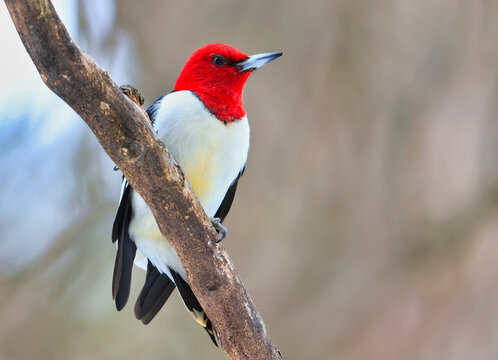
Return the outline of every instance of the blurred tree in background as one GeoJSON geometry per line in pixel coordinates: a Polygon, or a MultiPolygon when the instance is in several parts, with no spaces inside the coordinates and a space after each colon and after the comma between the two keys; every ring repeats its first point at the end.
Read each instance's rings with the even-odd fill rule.
{"type": "MultiPolygon", "coordinates": [[[[309,3],[285,1],[154,1],[72,0],[53,3],[76,40],[119,84],[132,83],[140,89],[149,104],[171,88],[190,52],[208,42],[226,42],[248,53],[284,51],[282,60],[252,76],[246,88],[245,101],[252,128],[252,146],[247,167],[227,223],[229,235],[224,243],[285,359],[496,359],[498,355],[498,50],[498,3],[487,1],[424,1],[420,2],[316,1],[309,3]]],[[[120,188],[120,176],[85,125],[42,84],[20,42],[3,4],[0,8],[0,22],[6,50],[1,59],[0,120],[0,359],[221,359],[225,355],[214,348],[184,311],[178,296],[174,296],[148,327],[135,320],[130,304],[121,314],[114,309],[110,287],[115,250],[109,237],[120,188]]],[[[137,270],[133,275],[141,279],[145,274],[137,270]]],[[[132,297],[138,296],[139,287],[133,288],[132,297]]]]}

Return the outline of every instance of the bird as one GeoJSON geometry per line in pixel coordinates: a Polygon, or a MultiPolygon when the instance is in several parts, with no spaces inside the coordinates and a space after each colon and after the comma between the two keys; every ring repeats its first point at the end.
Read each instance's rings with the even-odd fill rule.
{"type": "MultiPolygon", "coordinates": [[[[222,224],[231,207],[240,177],[244,172],[250,144],[250,129],[242,97],[244,85],[255,70],[281,56],[281,52],[263,53],[249,56],[232,46],[220,43],[206,45],[194,51],[185,63],[172,91],[158,98],[146,111],[155,131],[180,166],[204,210],[218,232],[220,242],[226,235],[226,229],[222,224]]],[[[134,310],[136,318],[147,324],[156,316],[175,288],[194,319],[206,330],[214,344],[218,344],[216,331],[191,289],[184,269],[175,250],[161,233],[151,211],[143,199],[131,186],[123,175],[121,195],[112,230],[112,242],[118,242],[113,276],[112,294],[117,310],[123,309],[129,299],[133,263],[147,271],[145,282],[136,302],[134,310]]]]}

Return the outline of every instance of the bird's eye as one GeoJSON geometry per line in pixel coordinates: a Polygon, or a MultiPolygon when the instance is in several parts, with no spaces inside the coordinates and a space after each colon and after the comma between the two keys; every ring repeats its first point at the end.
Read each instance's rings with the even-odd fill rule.
{"type": "Polygon", "coordinates": [[[227,64],[227,63],[226,59],[222,56],[218,54],[214,56],[212,60],[212,63],[217,66],[222,66],[227,64]]]}

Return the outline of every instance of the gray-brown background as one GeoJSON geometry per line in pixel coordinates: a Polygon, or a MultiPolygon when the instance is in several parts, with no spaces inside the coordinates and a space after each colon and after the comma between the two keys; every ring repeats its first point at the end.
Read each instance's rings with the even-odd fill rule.
{"type": "MultiPolygon", "coordinates": [[[[134,82],[149,103],[170,89],[190,52],[208,42],[226,42],[248,53],[283,51],[285,56],[254,74],[245,87],[244,98],[252,129],[252,142],[248,165],[226,224],[230,233],[224,242],[284,359],[463,359],[498,359],[498,4],[493,1],[239,1],[108,1],[79,1],[74,26],[80,45],[104,67],[116,69],[116,82],[134,82]],[[114,15],[109,27],[102,30],[97,24],[109,21],[111,9],[114,15]]],[[[145,327],[133,317],[133,303],[143,282],[143,272],[135,270],[130,304],[118,314],[111,299],[110,284],[115,250],[109,239],[121,178],[80,119],[71,118],[64,133],[35,140],[48,119],[38,111],[35,126],[24,120],[32,110],[21,92],[19,103],[24,115],[2,116],[0,155],[1,244],[0,285],[0,359],[224,359],[223,353],[214,348],[202,329],[191,319],[175,293],[152,323],[145,327]]]]}

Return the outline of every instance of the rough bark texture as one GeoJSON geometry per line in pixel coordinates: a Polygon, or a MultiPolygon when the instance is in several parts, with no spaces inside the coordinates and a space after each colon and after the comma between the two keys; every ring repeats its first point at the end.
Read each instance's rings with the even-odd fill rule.
{"type": "Polygon", "coordinates": [[[218,334],[221,346],[230,359],[280,359],[279,352],[268,335],[262,320],[222,245],[216,243],[217,235],[177,164],[155,134],[141,109],[123,94],[106,72],[102,69],[74,43],[49,0],[4,0],[23,43],[46,85],[76,111],[93,131],[103,148],[120,169],[134,188],[145,200],[153,212],[161,231],[169,240],[176,250],[186,270],[191,287],[213,323],[218,334]]]}

